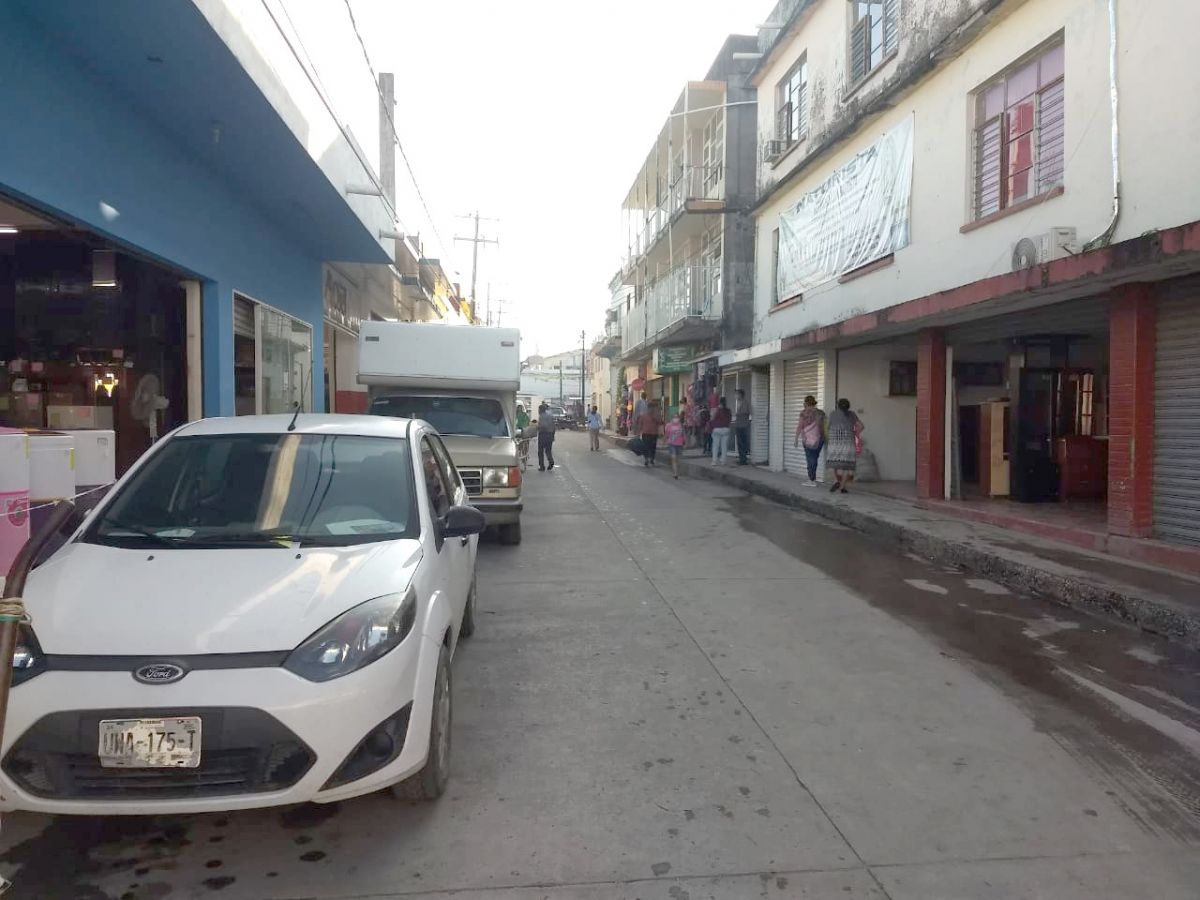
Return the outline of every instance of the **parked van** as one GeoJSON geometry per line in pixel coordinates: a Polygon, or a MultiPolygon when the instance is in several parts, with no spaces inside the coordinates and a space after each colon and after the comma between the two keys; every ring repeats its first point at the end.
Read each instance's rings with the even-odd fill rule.
{"type": "Polygon", "coordinates": [[[515,329],[372,321],[362,323],[359,338],[359,383],[367,386],[370,414],[425,420],[440,432],[473,504],[483,512],[488,525],[497,527],[502,543],[520,544],[521,482],[515,422],[516,398],[520,376],[519,332],[515,329]]]}

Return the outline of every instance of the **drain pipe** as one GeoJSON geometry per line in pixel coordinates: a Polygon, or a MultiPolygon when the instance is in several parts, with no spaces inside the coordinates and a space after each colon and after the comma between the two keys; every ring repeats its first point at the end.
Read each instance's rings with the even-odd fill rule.
{"type": "Polygon", "coordinates": [[[1110,243],[1117,226],[1121,209],[1121,188],[1119,154],[1118,93],[1117,71],[1118,61],[1117,32],[1117,0],[1108,0],[1109,26],[1109,83],[1111,110],[1111,147],[1113,188],[1112,215],[1108,226],[1102,233],[1086,243],[1082,249],[1090,250],[1105,246],[1110,243]]]}

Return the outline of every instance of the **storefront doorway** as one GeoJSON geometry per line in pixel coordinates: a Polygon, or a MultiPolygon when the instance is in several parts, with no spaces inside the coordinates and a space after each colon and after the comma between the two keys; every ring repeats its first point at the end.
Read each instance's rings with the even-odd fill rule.
{"type": "Polygon", "coordinates": [[[1107,417],[1108,349],[1107,302],[1102,298],[1073,302],[964,326],[951,332],[951,410],[951,497],[962,499],[1006,498],[1023,503],[1069,502],[1102,518],[1107,491],[1108,424],[1107,417]]]}
{"type": "Polygon", "coordinates": [[[102,429],[116,432],[116,472],[123,472],[162,434],[201,412],[189,409],[199,390],[189,390],[189,378],[199,382],[198,359],[189,373],[187,275],[123,252],[92,233],[65,226],[0,196],[0,356],[0,425],[31,429],[102,429]]]}
{"type": "Polygon", "coordinates": [[[235,409],[237,415],[284,413],[293,411],[298,404],[301,411],[312,411],[313,335],[310,325],[239,293],[234,293],[235,409]]]}

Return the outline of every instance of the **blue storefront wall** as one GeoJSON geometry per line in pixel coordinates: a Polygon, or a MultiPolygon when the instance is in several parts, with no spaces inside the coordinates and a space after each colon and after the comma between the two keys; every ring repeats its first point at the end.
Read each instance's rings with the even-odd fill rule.
{"type": "Polygon", "coordinates": [[[342,200],[224,47],[189,2],[178,0],[139,4],[142,16],[126,18],[132,4],[82,4],[51,0],[30,17],[18,5],[0,3],[0,190],[64,220],[88,228],[129,249],[198,278],[202,283],[203,399],[204,415],[232,415],[234,410],[233,301],[235,290],[313,326],[313,409],[323,409],[321,259],[347,257],[377,263],[383,254],[357,221],[332,204],[320,227],[321,206],[342,200]],[[145,82],[135,77],[122,84],[111,78],[127,61],[147,65],[139,41],[149,44],[164,27],[172,28],[171,47],[176,65],[187,63],[191,71],[171,73],[180,87],[172,97],[163,93],[171,78],[145,82]],[[97,20],[89,32],[104,57],[76,56],[45,13],[93,14],[97,8],[110,24],[97,20]],[[200,102],[222,104],[224,121],[188,122],[200,102]],[[294,185],[295,197],[279,196],[274,208],[262,200],[262,185],[281,195],[294,185]],[[112,41],[126,41],[126,61],[112,46],[112,41]],[[331,237],[329,218],[336,218],[337,234],[331,237]],[[162,114],[173,109],[179,124],[162,114]],[[363,234],[345,233],[356,225],[363,234]],[[225,148],[217,129],[225,130],[225,148]],[[107,26],[112,34],[95,34],[107,26]]]}

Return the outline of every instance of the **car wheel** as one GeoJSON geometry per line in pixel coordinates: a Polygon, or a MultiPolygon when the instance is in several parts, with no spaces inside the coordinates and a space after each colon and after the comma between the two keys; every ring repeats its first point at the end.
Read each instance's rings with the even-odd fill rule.
{"type": "Polygon", "coordinates": [[[444,793],[449,778],[450,746],[452,718],[451,707],[451,682],[448,650],[444,646],[440,649],[435,680],[431,719],[429,754],[426,762],[422,769],[414,775],[392,787],[393,795],[400,799],[414,801],[428,801],[436,799],[444,793]]]}
{"type": "Polygon", "coordinates": [[[502,544],[509,545],[519,545],[521,542],[521,525],[519,521],[515,523],[501,525],[499,535],[502,544]]]}
{"type": "Polygon", "coordinates": [[[469,591],[459,632],[459,637],[464,638],[469,637],[474,633],[476,625],[475,619],[477,591],[477,578],[474,573],[469,591]]]}

